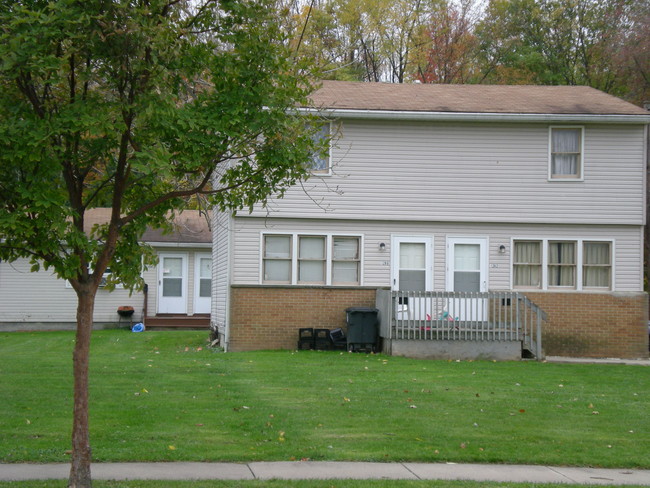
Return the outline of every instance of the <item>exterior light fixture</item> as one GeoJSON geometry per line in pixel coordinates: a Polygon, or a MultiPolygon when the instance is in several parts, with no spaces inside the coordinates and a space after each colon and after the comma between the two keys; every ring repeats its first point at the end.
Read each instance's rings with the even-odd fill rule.
{"type": "Polygon", "coordinates": [[[504,245],[500,245],[499,248],[499,253],[501,254],[505,254],[506,250],[506,246],[504,245]]]}
{"type": "Polygon", "coordinates": [[[383,242],[382,241],[379,245],[379,251],[381,252],[385,252],[386,248],[386,244],[383,242]]]}

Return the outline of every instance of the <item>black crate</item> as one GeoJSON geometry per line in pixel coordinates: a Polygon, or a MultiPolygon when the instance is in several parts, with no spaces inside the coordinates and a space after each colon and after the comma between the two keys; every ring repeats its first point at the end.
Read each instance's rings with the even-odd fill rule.
{"type": "Polygon", "coordinates": [[[331,341],[329,333],[329,329],[314,329],[314,345],[315,349],[320,350],[327,350],[331,349],[331,341]]]}
{"type": "Polygon", "coordinates": [[[307,350],[314,349],[314,328],[299,328],[298,350],[307,350]]]}

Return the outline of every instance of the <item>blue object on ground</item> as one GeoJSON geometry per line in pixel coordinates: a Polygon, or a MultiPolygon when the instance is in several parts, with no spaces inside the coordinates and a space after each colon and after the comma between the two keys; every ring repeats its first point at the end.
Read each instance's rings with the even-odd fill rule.
{"type": "Polygon", "coordinates": [[[143,332],[145,329],[145,327],[143,323],[138,323],[134,325],[133,326],[131,330],[133,331],[131,332],[143,332]]]}

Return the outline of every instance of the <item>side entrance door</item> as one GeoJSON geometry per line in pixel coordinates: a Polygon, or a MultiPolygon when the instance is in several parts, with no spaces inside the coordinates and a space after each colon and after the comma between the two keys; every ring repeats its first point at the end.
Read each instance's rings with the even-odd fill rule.
{"type": "Polygon", "coordinates": [[[158,313],[165,314],[187,314],[187,301],[188,255],[183,253],[159,253],[158,276],[158,313]]]}
{"type": "MultiPolygon", "coordinates": [[[[486,292],[488,288],[487,283],[487,238],[471,238],[449,237],[447,241],[447,291],[471,293],[486,292]]],[[[453,318],[462,321],[484,321],[487,317],[487,301],[483,298],[468,296],[451,300],[449,306],[449,315],[453,318]]]]}
{"type": "MultiPolygon", "coordinates": [[[[432,238],[424,236],[393,236],[392,241],[391,278],[393,291],[416,292],[433,291],[433,259],[432,238]]],[[[428,310],[430,302],[423,298],[418,298],[411,296],[405,296],[398,300],[396,314],[398,320],[425,320],[427,315],[431,316],[432,311],[428,310]]]]}
{"type": "Polygon", "coordinates": [[[211,286],[212,276],[211,265],[212,259],[210,253],[196,253],[195,257],[194,272],[194,314],[207,314],[211,312],[211,286]]]}

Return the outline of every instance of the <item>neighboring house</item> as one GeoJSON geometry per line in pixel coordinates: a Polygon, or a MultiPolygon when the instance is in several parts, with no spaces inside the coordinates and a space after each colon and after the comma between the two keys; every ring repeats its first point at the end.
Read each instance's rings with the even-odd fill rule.
{"type": "MultiPolygon", "coordinates": [[[[430,338],[444,312],[458,330],[471,321],[481,324],[480,312],[462,313],[462,292],[474,293],[484,312],[494,302],[512,312],[529,299],[543,311],[542,342],[545,355],[648,357],[647,297],[643,290],[643,236],[645,209],[648,111],[591,88],[570,86],[508,86],[357,83],[327,81],[312,95],[313,106],[302,110],[319,114],[327,121],[323,128],[333,136],[329,160],[313,160],[313,176],[304,184],[248,214],[214,213],[213,327],[218,329],[227,350],[296,348],[299,327],[345,328],[347,306],[380,306],[378,290],[396,290],[387,309],[381,304],[382,322],[408,312],[407,298],[397,297],[396,292],[422,291],[445,302],[440,311],[425,307],[413,320],[410,330],[430,338]],[[495,292],[518,292],[503,299],[495,292]]],[[[383,330],[385,351],[391,352],[390,333],[383,330]]]]}
{"type": "MultiPolygon", "coordinates": [[[[145,271],[143,275],[148,291],[130,293],[119,285],[111,292],[101,287],[97,293],[94,317],[95,327],[109,327],[119,325],[130,325],[131,320],[120,319],[117,310],[121,305],[134,307],[132,322],[144,322],[146,327],[182,326],[209,327],[211,275],[211,231],[208,224],[209,217],[196,211],[185,211],[174,218],[174,232],[164,235],[160,230],[148,229],[141,240],[154,248],[159,258],[159,264],[145,271]]],[[[75,328],[76,324],[76,294],[67,281],[59,279],[49,271],[30,272],[31,265],[27,259],[20,259],[12,263],[0,261],[0,330],[25,330],[75,328]]],[[[88,231],[97,223],[107,222],[111,209],[100,208],[87,210],[85,225],[88,231]]]]}

